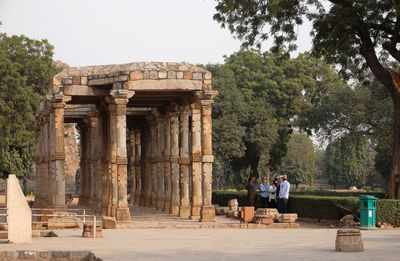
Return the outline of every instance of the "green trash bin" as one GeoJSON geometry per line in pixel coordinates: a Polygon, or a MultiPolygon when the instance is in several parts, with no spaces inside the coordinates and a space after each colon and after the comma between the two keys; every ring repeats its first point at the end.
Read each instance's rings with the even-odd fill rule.
{"type": "Polygon", "coordinates": [[[360,197],[359,195],[360,203],[360,229],[365,230],[375,230],[376,228],[376,202],[377,198],[373,196],[367,195],[361,195],[360,197]]]}

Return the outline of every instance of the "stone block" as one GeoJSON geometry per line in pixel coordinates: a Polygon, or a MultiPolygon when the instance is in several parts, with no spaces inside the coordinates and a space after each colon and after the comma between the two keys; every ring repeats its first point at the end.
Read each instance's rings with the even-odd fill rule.
{"type": "Polygon", "coordinates": [[[211,76],[211,72],[208,72],[204,73],[204,78],[203,76],[204,80],[210,80],[212,75],[211,76]]]}
{"type": "Polygon", "coordinates": [[[156,71],[150,71],[149,77],[151,78],[149,79],[158,79],[158,72],[156,71]]]}
{"type": "Polygon", "coordinates": [[[289,223],[272,223],[274,224],[270,224],[269,227],[269,228],[280,229],[289,228],[289,223]]]}
{"type": "Polygon", "coordinates": [[[6,195],[6,204],[8,211],[8,215],[7,219],[8,223],[8,239],[10,243],[23,243],[21,244],[31,243],[32,233],[32,214],[25,197],[19,184],[18,180],[14,174],[10,174],[7,180],[6,195]]]}
{"type": "Polygon", "coordinates": [[[130,80],[142,80],[143,78],[143,72],[139,71],[132,71],[134,72],[130,72],[129,76],[130,80]]]}
{"type": "Polygon", "coordinates": [[[83,85],[86,85],[87,83],[87,77],[86,76],[82,76],[81,79],[81,83],[79,84],[83,85]]]}
{"type": "Polygon", "coordinates": [[[102,217],[103,223],[103,228],[106,229],[116,229],[116,223],[117,225],[115,217],[104,216],[102,217]]]}
{"type": "Polygon", "coordinates": [[[239,212],[236,210],[228,210],[227,214],[225,215],[228,217],[239,217],[239,212]]]}
{"type": "Polygon", "coordinates": [[[194,80],[202,80],[202,73],[198,72],[196,72],[192,74],[193,81],[194,80]]]}
{"type": "Polygon", "coordinates": [[[76,228],[82,228],[82,226],[81,219],[76,217],[55,217],[53,218],[49,218],[48,221],[48,229],[51,230],[57,229],[76,228]],[[53,223],[56,222],[58,223],[53,223]]]}
{"type": "Polygon", "coordinates": [[[176,78],[179,79],[183,79],[183,72],[177,72],[176,74],[176,78]]]}
{"type": "Polygon", "coordinates": [[[192,72],[186,71],[183,73],[183,78],[186,79],[192,79],[192,72]]]}
{"type": "Polygon", "coordinates": [[[260,215],[256,214],[255,219],[255,223],[257,224],[261,224],[268,225],[273,223],[273,219],[271,215],[260,215]]]}
{"type": "Polygon", "coordinates": [[[176,79],[177,77],[177,73],[174,71],[168,71],[168,75],[167,78],[170,79],[176,79]]]}
{"type": "Polygon", "coordinates": [[[336,251],[341,252],[363,252],[364,250],[364,246],[362,237],[360,231],[357,229],[353,229],[349,228],[351,229],[338,229],[335,243],[335,247],[336,251]]]}
{"type": "Polygon", "coordinates": [[[158,74],[158,78],[161,79],[166,79],[167,77],[167,72],[165,71],[159,71],[158,74]]]}
{"type": "Polygon", "coordinates": [[[213,206],[203,206],[201,209],[200,217],[200,221],[204,222],[215,221],[215,210],[213,206]]]}
{"type": "Polygon", "coordinates": [[[64,77],[62,80],[62,84],[65,85],[72,85],[72,77],[64,77]]]}
{"type": "Polygon", "coordinates": [[[75,85],[80,85],[81,83],[81,78],[78,76],[73,76],[72,79],[72,84],[75,85]]]}
{"type": "Polygon", "coordinates": [[[258,224],[252,223],[248,223],[247,226],[248,229],[263,229],[267,228],[265,224],[258,224]]]}
{"type": "Polygon", "coordinates": [[[297,214],[293,213],[288,213],[284,214],[276,214],[275,217],[276,221],[280,223],[293,223],[295,222],[297,218],[297,214]]]}
{"type": "MultiPolygon", "coordinates": [[[[82,237],[91,238],[95,237],[94,236],[94,227],[93,223],[91,224],[84,224],[83,229],[82,237]]],[[[96,227],[96,238],[98,238],[102,237],[102,228],[100,224],[97,224],[96,227]]]]}
{"type": "Polygon", "coordinates": [[[300,224],[298,223],[289,223],[289,228],[299,228],[300,226],[300,224]]]}

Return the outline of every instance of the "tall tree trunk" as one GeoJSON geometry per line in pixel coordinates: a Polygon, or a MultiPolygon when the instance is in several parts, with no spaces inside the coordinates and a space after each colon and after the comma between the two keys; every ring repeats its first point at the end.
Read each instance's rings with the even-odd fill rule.
{"type": "Polygon", "coordinates": [[[252,175],[256,177],[256,179],[257,181],[259,177],[258,168],[260,160],[260,154],[258,153],[257,152],[255,156],[254,154],[254,157],[251,163],[251,169],[253,173],[252,175]]]}
{"type": "Polygon", "coordinates": [[[394,140],[392,157],[392,161],[390,174],[389,181],[389,199],[400,199],[400,93],[398,89],[396,94],[393,98],[394,110],[394,140]]]}
{"type": "Polygon", "coordinates": [[[267,160],[267,163],[265,165],[265,171],[266,171],[265,175],[267,178],[267,183],[270,183],[270,177],[271,175],[269,166],[270,166],[269,162],[267,160]]]}

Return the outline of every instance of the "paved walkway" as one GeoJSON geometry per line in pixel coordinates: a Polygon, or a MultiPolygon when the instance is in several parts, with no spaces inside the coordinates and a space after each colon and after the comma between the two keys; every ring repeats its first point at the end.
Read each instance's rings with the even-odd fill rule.
{"type": "Polygon", "coordinates": [[[248,230],[240,229],[131,229],[103,230],[103,238],[95,239],[81,238],[81,230],[65,230],[55,231],[60,236],[56,238],[34,238],[31,245],[22,245],[0,244],[0,250],[90,250],[105,261],[138,260],[230,260],[277,260],[281,261],[294,260],[318,261],[323,260],[360,260],[364,261],[373,260],[400,261],[400,230],[361,231],[364,240],[365,252],[359,253],[339,253],[334,251],[336,229],[312,228],[301,228],[299,229],[248,230]]]}

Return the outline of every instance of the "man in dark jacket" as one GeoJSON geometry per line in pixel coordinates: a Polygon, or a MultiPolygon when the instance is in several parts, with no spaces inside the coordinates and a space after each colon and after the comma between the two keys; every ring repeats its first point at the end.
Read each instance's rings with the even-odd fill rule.
{"type": "Polygon", "coordinates": [[[256,182],[256,177],[254,176],[252,176],[247,184],[246,183],[246,188],[248,192],[248,201],[250,206],[255,206],[256,189],[255,180],[256,182]]]}

